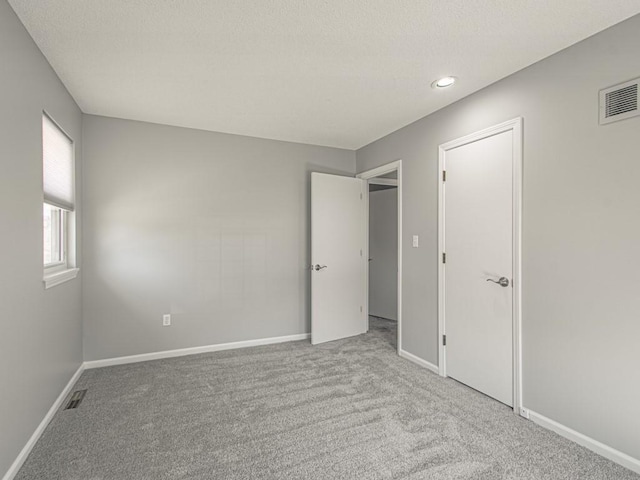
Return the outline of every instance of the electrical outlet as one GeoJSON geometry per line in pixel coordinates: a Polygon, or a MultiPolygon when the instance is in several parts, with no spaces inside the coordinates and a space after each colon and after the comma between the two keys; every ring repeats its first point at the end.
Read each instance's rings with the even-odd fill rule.
{"type": "Polygon", "coordinates": [[[419,236],[417,235],[413,235],[412,241],[412,245],[414,248],[418,248],[419,246],[419,236]]]}
{"type": "Polygon", "coordinates": [[[170,326],[171,324],[171,315],[169,314],[164,314],[163,317],[163,326],[170,326]]]}

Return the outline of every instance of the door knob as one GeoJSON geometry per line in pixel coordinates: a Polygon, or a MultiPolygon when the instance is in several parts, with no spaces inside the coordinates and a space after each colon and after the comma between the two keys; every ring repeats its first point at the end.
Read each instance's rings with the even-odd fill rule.
{"type": "Polygon", "coordinates": [[[316,264],[313,268],[317,271],[319,271],[326,268],[328,267],[326,265],[322,265],[316,264]]]}
{"type": "Polygon", "coordinates": [[[485,281],[492,282],[498,284],[503,287],[508,287],[509,285],[509,280],[505,277],[500,277],[497,281],[492,279],[488,279],[485,281]]]}

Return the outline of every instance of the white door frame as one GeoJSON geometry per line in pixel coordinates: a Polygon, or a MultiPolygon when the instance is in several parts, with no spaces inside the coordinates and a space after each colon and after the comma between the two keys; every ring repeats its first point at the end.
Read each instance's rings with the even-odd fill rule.
{"type": "MultiPolygon", "coordinates": [[[[369,259],[369,183],[380,183],[380,180],[372,180],[376,177],[396,171],[397,173],[397,207],[398,211],[397,215],[398,257],[397,286],[397,350],[399,355],[402,350],[402,259],[402,160],[398,160],[361,173],[355,176],[361,179],[366,180],[367,184],[365,191],[365,233],[367,241],[365,244],[365,258],[369,259]]],[[[369,310],[369,261],[365,262],[365,317],[368,322],[369,310]]],[[[387,184],[392,184],[396,182],[390,182],[387,184]]]]}
{"type": "Polygon", "coordinates": [[[445,189],[446,183],[443,179],[446,153],[450,150],[492,136],[509,131],[513,133],[513,264],[513,396],[514,412],[524,416],[522,403],[521,326],[521,236],[522,212],[522,163],[523,153],[522,149],[523,121],[522,116],[485,129],[443,144],[439,146],[438,185],[438,327],[439,374],[446,378],[446,348],[443,344],[443,337],[446,333],[445,311],[445,265],[442,260],[445,249],[445,189]]]}

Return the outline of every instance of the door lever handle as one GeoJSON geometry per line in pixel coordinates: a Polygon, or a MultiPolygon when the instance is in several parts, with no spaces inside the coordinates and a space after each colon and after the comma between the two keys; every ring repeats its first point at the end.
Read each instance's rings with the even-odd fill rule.
{"type": "Polygon", "coordinates": [[[326,265],[322,265],[316,264],[313,268],[316,270],[314,271],[319,271],[326,268],[328,267],[326,265]]]}
{"type": "Polygon", "coordinates": [[[486,279],[486,281],[491,282],[498,284],[503,287],[508,287],[509,285],[509,280],[505,277],[500,277],[497,281],[492,279],[486,279]]]}

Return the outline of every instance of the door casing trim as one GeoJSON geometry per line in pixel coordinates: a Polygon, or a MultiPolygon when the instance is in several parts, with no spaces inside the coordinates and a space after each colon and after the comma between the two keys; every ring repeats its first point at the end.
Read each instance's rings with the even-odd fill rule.
{"type": "MultiPolygon", "coordinates": [[[[369,192],[368,183],[380,183],[377,181],[369,181],[377,177],[392,172],[397,171],[397,213],[398,261],[397,284],[397,351],[400,356],[402,349],[402,198],[403,194],[402,185],[402,159],[397,160],[373,169],[357,174],[356,177],[365,180],[367,187],[364,189],[366,202],[365,207],[365,240],[365,258],[369,258],[369,192]]],[[[367,260],[365,268],[365,302],[364,306],[365,316],[368,322],[369,308],[369,263],[367,260]]]]}
{"type": "Polygon", "coordinates": [[[438,356],[439,374],[446,378],[446,348],[443,344],[442,337],[446,334],[445,317],[445,265],[442,261],[442,256],[445,251],[445,189],[446,182],[442,181],[445,168],[445,159],[447,151],[486,138],[509,131],[513,131],[513,175],[512,179],[513,189],[513,298],[513,407],[515,413],[526,417],[526,411],[523,410],[522,387],[522,334],[521,323],[522,311],[521,307],[522,285],[521,277],[522,265],[521,261],[522,209],[523,140],[523,117],[519,117],[445,143],[439,146],[438,173],[438,324],[438,356]]]}

